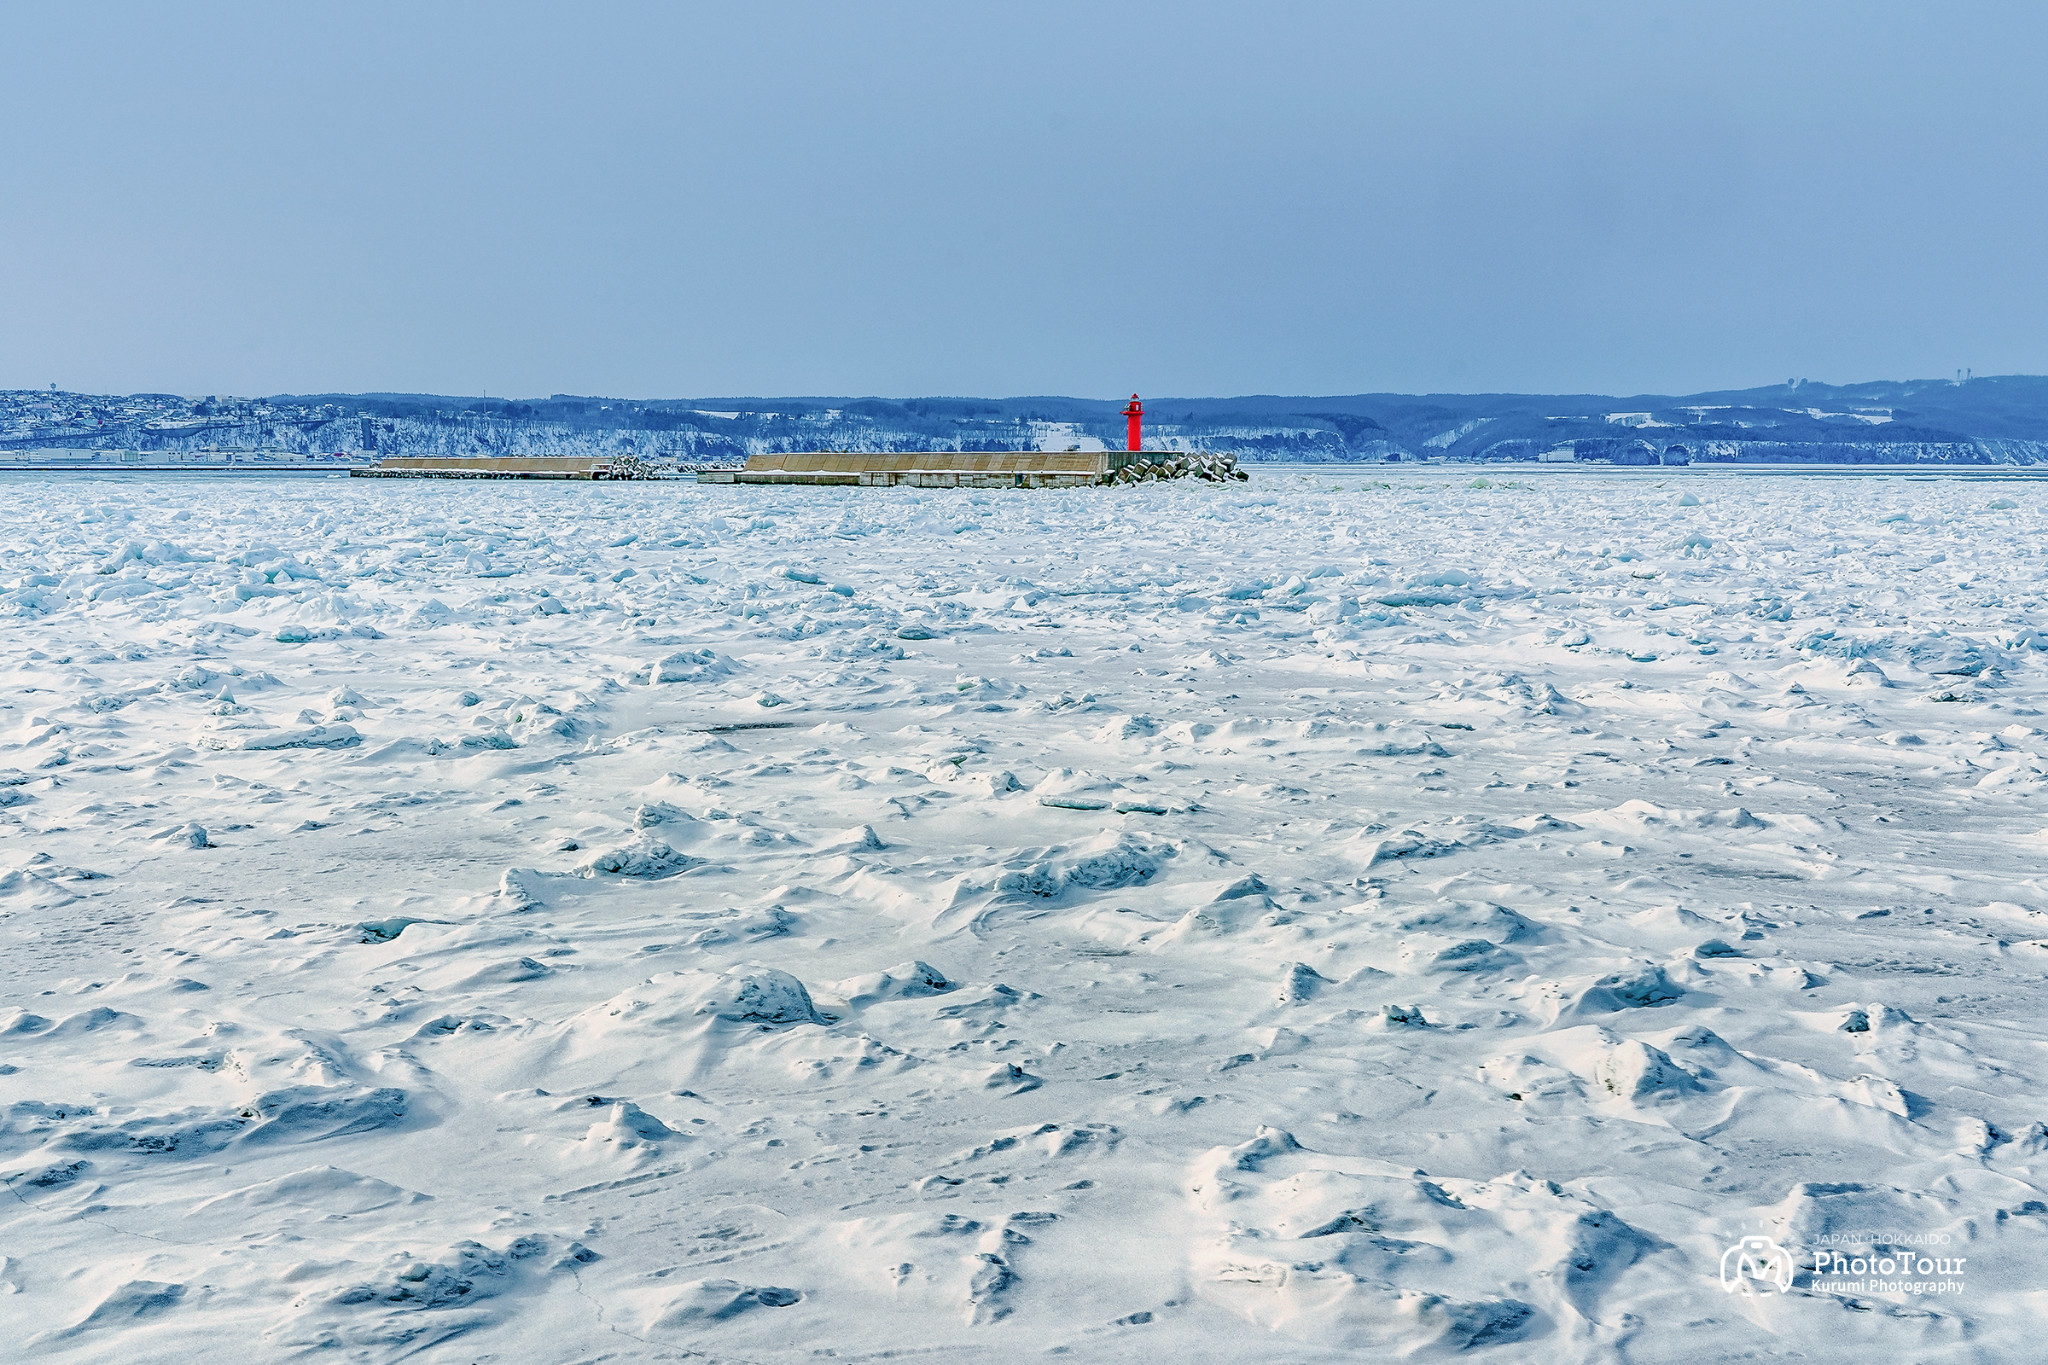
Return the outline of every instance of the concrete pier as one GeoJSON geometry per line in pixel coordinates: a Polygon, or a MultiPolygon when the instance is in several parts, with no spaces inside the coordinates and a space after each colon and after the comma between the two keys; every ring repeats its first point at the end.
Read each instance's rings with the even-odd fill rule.
{"type": "Polygon", "coordinates": [[[1082,486],[1099,484],[1133,458],[1128,451],[1071,452],[1008,451],[1000,452],[915,452],[887,453],[811,452],[752,455],[743,470],[701,472],[698,477],[700,483],[774,484],[828,486],[887,486],[992,488],[1082,486]]]}
{"type": "Polygon", "coordinates": [[[570,456],[542,457],[404,457],[384,459],[374,466],[352,468],[351,477],[470,479],[566,480],[591,481],[645,476],[635,470],[629,471],[608,457],[570,456]]]}

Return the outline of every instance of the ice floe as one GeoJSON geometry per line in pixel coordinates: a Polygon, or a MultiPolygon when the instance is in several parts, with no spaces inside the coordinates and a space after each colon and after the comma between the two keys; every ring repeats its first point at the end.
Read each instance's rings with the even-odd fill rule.
{"type": "Polygon", "coordinates": [[[289,1358],[813,1360],[817,1354],[1112,1360],[2031,1358],[2048,1198],[2044,669],[2041,498],[1934,480],[1486,479],[1382,471],[1375,481],[1185,479],[1111,491],[17,481],[0,557],[0,938],[11,990],[0,1002],[0,1292],[19,1350],[47,1360],[289,1358]],[[1970,1264],[1959,1294],[1828,1284],[1821,1251],[1943,1246],[1970,1264]],[[1798,1259],[1792,1295],[1729,1295],[1720,1260],[1744,1236],[1772,1236],[1798,1259]]]}

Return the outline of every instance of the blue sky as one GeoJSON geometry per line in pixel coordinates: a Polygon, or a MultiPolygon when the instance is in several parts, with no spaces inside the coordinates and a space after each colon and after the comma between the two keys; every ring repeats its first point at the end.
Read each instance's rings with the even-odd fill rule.
{"type": "Polygon", "coordinates": [[[1223,394],[1470,390],[1672,392],[1780,381],[2048,371],[2048,156],[2047,7],[2016,4],[1581,4],[1027,4],[10,6],[0,56],[0,385],[222,393],[373,389],[504,394],[1223,394]]]}

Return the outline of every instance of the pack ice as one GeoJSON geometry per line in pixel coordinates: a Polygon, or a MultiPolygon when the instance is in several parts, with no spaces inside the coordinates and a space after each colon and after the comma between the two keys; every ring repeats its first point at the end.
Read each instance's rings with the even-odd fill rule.
{"type": "Polygon", "coordinates": [[[12,1351],[46,1361],[815,1359],[1360,1360],[2032,1359],[2048,1237],[2043,498],[2033,483],[1724,477],[1341,481],[1269,474],[1241,483],[1019,493],[12,479],[3,489],[0,590],[0,1295],[12,1351]],[[1845,1246],[1967,1258],[1956,1291],[1818,1281],[1815,1256],[1845,1246]],[[1773,1238],[1799,1261],[1792,1292],[1725,1292],[1721,1254],[1747,1234],[1773,1238]]]}

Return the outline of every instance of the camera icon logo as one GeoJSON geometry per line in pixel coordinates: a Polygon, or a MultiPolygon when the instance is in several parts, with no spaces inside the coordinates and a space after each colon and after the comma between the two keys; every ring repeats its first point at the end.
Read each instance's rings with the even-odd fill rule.
{"type": "Polygon", "coordinates": [[[1760,1235],[1745,1236],[1725,1250],[1720,1260],[1720,1274],[1725,1292],[1762,1292],[1790,1293],[1796,1268],[1792,1256],[1771,1237],[1760,1235]]]}

